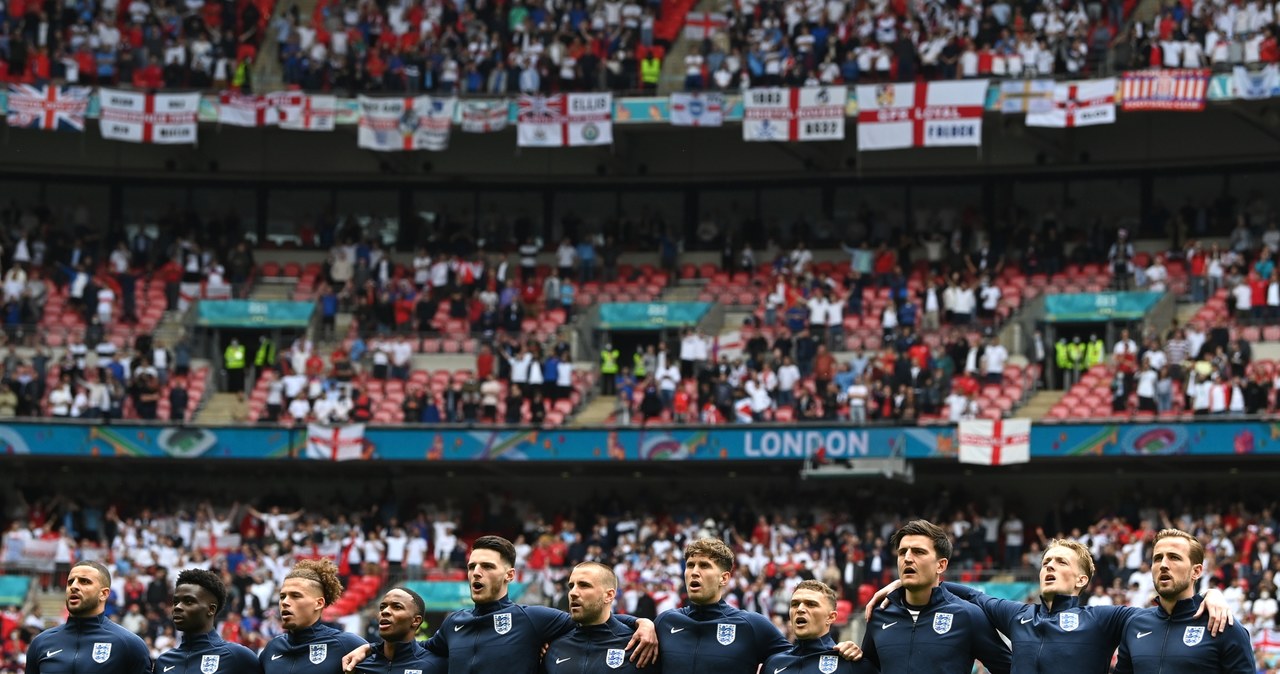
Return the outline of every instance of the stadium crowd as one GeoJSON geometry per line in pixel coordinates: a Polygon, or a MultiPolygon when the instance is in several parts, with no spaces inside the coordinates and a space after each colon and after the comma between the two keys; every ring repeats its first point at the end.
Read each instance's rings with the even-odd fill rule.
{"type": "Polygon", "coordinates": [[[131,86],[140,89],[184,88],[217,89],[231,87],[247,89],[261,36],[274,10],[273,0],[241,0],[222,2],[190,0],[180,3],[153,3],[148,0],[67,3],[55,6],[31,0],[9,0],[0,28],[0,81],[21,84],[45,85],[52,82],[84,85],[131,86]]]}
{"type": "MultiPolygon", "coordinates": [[[[700,420],[709,423],[794,419],[909,422],[1003,414],[1016,404],[1055,357],[1055,347],[1033,334],[1026,344],[1002,344],[993,331],[1017,307],[1018,281],[1065,278],[1085,288],[1170,290],[1227,311],[1245,342],[1280,338],[1269,323],[1280,310],[1280,274],[1275,267],[1280,231],[1264,202],[1226,211],[1188,208],[1141,224],[1145,236],[1206,233],[1209,219],[1234,218],[1227,240],[1203,247],[1197,239],[1160,254],[1137,253],[1125,230],[1113,235],[1101,221],[1066,230],[1053,222],[990,230],[969,214],[933,215],[921,235],[895,233],[869,214],[853,245],[844,245],[849,264],[818,261],[802,239],[783,245],[718,236],[704,243],[722,246],[721,264],[701,271],[711,295],[719,293],[720,276],[745,279],[753,317],[742,331],[741,355],[723,353],[708,335],[687,336],[615,359],[609,368],[586,371],[575,363],[563,325],[592,302],[651,296],[696,268],[681,262],[681,241],[663,232],[649,242],[660,251],[660,267],[628,265],[615,238],[582,234],[546,246],[531,238],[490,250],[468,241],[434,239],[402,260],[349,218],[318,225],[308,241],[332,246],[326,263],[314,265],[321,328],[314,338],[342,344],[323,353],[306,338],[279,352],[249,344],[244,364],[272,379],[249,383],[255,410],[244,419],[529,422],[570,413],[588,393],[584,381],[598,379],[605,395],[621,394],[619,420],[700,420]],[[442,350],[477,354],[470,376],[438,382],[410,369],[414,353],[442,350]],[[388,380],[407,384],[391,418],[377,409],[388,380]],[[355,329],[341,336],[334,327],[340,311],[353,314],[355,329]]],[[[170,214],[158,237],[140,231],[113,246],[46,225],[49,216],[6,210],[4,291],[9,344],[32,344],[38,329],[53,332],[23,359],[11,348],[2,373],[14,395],[0,392],[0,414],[181,419],[192,386],[167,387],[170,372],[190,369],[189,341],[157,345],[137,319],[141,303],[155,299],[162,285],[166,308],[178,308],[182,283],[203,283],[209,293],[240,297],[260,269],[233,222],[216,242],[180,236],[182,217],[170,214]]],[[[1150,376],[1135,377],[1148,349],[1163,352],[1171,381],[1180,381],[1189,366],[1171,335],[1144,335],[1115,399],[1150,398],[1150,376]]],[[[1262,367],[1230,373],[1240,388],[1274,389],[1274,370],[1262,367]]],[[[1056,366],[1075,375],[1103,359],[1062,363],[1056,366]]],[[[1274,406],[1268,389],[1245,407],[1261,411],[1274,406]]]]}
{"type": "MultiPolygon", "coordinates": [[[[17,573],[29,567],[23,548],[32,541],[52,547],[54,567],[36,575],[41,587],[57,589],[74,560],[97,559],[112,566],[114,584],[109,616],[141,636],[156,653],[174,645],[167,609],[176,572],[192,566],[220,571],[232,592],[219,629],[224,638],[257,649],[281,630],[275,602],[276,588],[297,558],[333,558],[344,577],[375,576],[390,584],[405,579],[460,580],[469,539],[496,530],[516,542],[526,603],[563,604],[566,568],[589,559],[613,565],[620,579],[619,607],[643,618],[682,604],[682,546],[698,537],[719,536],[731,544],[738,557],[728,601],[783,622],[790,587],[804,578],[817,578],[837,588],[842,598],[857,606],[896,574],[896,561],[884,542],[905,519],[895,512],[919,512],[945,526],[955,543],[949,579],[967,583],[995,572],[1032,580],[1050,531],[1073,537],[1089,547],[1098,566],[1089,588],[1089,603],[1146,606],[1151,600],[1150,548],[1155,532],[1171,525],[1196,533],[1208,549],[1204,585],[1221,587],[1236,615],[1257,637],[1276,631],[1275,571],[1280,565],[1279,523],[1266,500],[1221,500],[1193,490],[1169,499],[1142,492],[1120,504],[1090,504],[1074,489],[1038,522],[1021,517],[1015,503],[993,495],[978,497],[960,491],[936,494],[923,506],[887,489],[874,487],[846,496],[848,508],[832,503],[812,507],[753,504],[713,505],[692,499],[660,511],[635,512],[615,497],[600,497],[572,508],[542,510],[529,498],[495,494],[461,507],[425,506],[402,510],[394,499],[381,507],[343,509],[338,506],[293,511],[205,501],[178,506],[111,505],[64,496],[26,501],[18,489],[7,508],[0,562],[17,573]]],[[[20,664],[29,637],[58,616],[41,616],[28,605],[5,608],[2,619],[6,665],[20,664]]]]}
{"type": "MultiPolygon", "coordinates": [[[[135,0],[126,4],[74,4],[50,13],[38,3],[13,0],[0,27],[0,80],[18,83],[124,84],[147,89],[189,87],[251,89],[252,67],[265,34],[276,40],[284,82],[309,91],[502,94],[591,90],[635,91],[655,88],[669,41],[659,34],[663,23],[682,22],[683,3],[611,0],[572,3],[448,4],[425,2],[321,2],[308,17],[295,4],[276,16],[272,0],[208,3],[197,0],[171,5],[135,0]]],[[[1223,68],[1280,63],[1273,3],[1177,3],[1161,9],[1151,21],[1128,22],[1133,3],[1119,0],[1066,3],[1040,2],[799,2],[733,3],[723,8],[727,21],[694,48],[683,64],[687,89],[700,89],[991,76],[1026,77],[1071,76],[1147,67],[1223,68]]]]}

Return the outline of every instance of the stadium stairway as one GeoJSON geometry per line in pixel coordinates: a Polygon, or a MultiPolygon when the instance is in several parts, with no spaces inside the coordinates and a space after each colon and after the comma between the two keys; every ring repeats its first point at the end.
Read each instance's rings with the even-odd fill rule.
{"type": "MultiPolygon", "coordinates": [[[[683,28],[681,32],[672,42],[662,59],[662,67],[657,94],[664,97],[668,96],[673,92],[680,92],[685,90],[686,57],[701,46],[702,41],[683,38],[683,28]]],[[[713,12],[719,12],[721,3],[714,0],[700,0],[690,11],[713,12]]]]}
{"type": "Polygon", "coordinates": [[[1065,395],[1066,391],[1060,390],[1041,390],[1032,396],[1027,403],[1016,410],[1013,416],[1020,418],[1025,418],[1037,421],[1046,417],[1049,410],[1065,395]]]}
{"type": "MultiPolygon", "coordinates": [[[[252,84],[254,93],[263,93],[285,89],[283,81],[283,71],[279,60],[278,45],[274,37],[275,29],[268,21],[264,37],[261,41],[252,73],[252,84]]],[[[298,0],[294,2],[277,2],[272,19],[285,13],[292,6],[298,6],[300,17],[312,16],[317,0],[298,0]]]]}
{"type": "Polygon", "coordinates": [[[297,279],[260,279],[254,285],[248,299],[264,301],[283,300],[293,300],[293,291],[297,284],[297,279]]]}
{"type": "Polygon", "coordinates": [[[607,424],[618,410],[617,398],[613,396],[604,396],[596,395],[593,399],[571,418],[566,421],[566,426],[571,427],[599,426],[607,424]]]}
{"type": "Polygon", "coordinates": [[[46,592],[36,592],[36,603],[40,610],[40,614],[46,626],[50,627],[60,623],[65,612],[65,592],[60,587],[46,592]]]}

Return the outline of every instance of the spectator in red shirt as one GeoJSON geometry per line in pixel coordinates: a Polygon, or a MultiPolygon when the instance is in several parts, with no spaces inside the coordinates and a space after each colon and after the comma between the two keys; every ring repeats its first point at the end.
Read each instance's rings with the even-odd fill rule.
{"type": "Polygon", "coordinates": [[[152,56],[146,66],[136,71],[133,77],[133,83],[135,87],[142,89],[157,89],[163,87],[163,72],[156,57],[152,56]]]}
{"type": "Polygon", "coordinates": [[[1261,277],[1256,273],[1250,273],[1248,281],[1251,291],[1251,307],[1254,321],[1258,322],[1265,316],[1267,309],[1267,294],[1269,282],[1261,277]]]}
{"type": "Polygon", "coordinates": [[[317,351],[313,351],[309,358],[307,359],[305,372],[308,377],[315,377],[320,375],[324,370],[324,362],[317,351]]]}
{"type": "Polygon", "coordinates": [[[494,373],[494,356],[491,348],[487,345],[482,345],[476,359],[476,366],[477,376],[480,380],[484,380],[494,373]]]}
{"type": "Polygon", "coordinates": [[[1191,286],[1194,302],[1204,302],[1206,298],[1206,282],[1205,275],[1207,263],[1207,256],[1201,247],[1199,241],[1191,241],[1185,251],[1184,256],[1188,266],[1188,272],[1191,279],[1191,286]]]}
{"type": "Polygon", "coordinates": [[[1260,45],[1260,61],[1264,63],[1276,63],[1280,62],[1280,43],[1278,43],[1273,27],[1269,25],[1263,28],[1264,37],[1260,45]]]}
{"type": "Polygon", "coordinates": [[[891,277],[896,266],[896,254],[894,250],[882,243],[876,253],[873,264],[873,271],[876,277],[878,285],[883,287],[888,285],[891,277]]]}

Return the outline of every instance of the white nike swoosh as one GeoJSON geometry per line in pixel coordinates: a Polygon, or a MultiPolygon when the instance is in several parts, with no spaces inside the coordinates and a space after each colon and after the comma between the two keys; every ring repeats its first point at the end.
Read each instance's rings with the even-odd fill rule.
{"type": "Polygon", "coordinates": [[[774,674],[778,674],[783,671],[787,669],[787,667],[783,667],[783,668],[776,669],[774,670],[774,674]]]}
{"type": "Polygon", "coordinates": [[[571,659],[570,657],[565,657],[567,658],[557,658],[555,662],[555,664],[560,664],[571,659]]]}
{"type": "Polygon", "coordinates": [[[46,658],[49,658],[59,653],[65,649],[57,649],[59,650],[51,651],[47,651],[46,654],[46,658]]]}
{"type": "Polygon", "coordinates": [[[1020,624],[1025,624],[1033,620],[1033,618],[1027,618],[1023,619],[1020,619],[1020,624]]]}
{"type": "Polygon", "coordinates": [[[1136,638],[1140,639],[1151,634],[1153,632],[1147,631],[1149,632],[1138,632],[1136,636],[1136,638]]]}
{"type": "Polygon", "coordinates": [[[460,630],[463,626],[461,625],[456,625],[455,624],[454,629],[455,632],[460,630]]]}
{"type": "Polygon", "coordinates": [[[169,667],[165,667],[163,671],[166,672],[167,672],[175,668],[177,666],[167,666],[169,667]]]}
{"type": "Polygon", "coordinates": [[[670,631],[672,634],[684,631],[685,628],[671,628],[670,631]]]}
{"type": "Polygon", "coordinates": [[[896,625],[898,621],[894,621],[896,622],[881,625],[881,629],[883,630],[893,626],[894,625],[896,625]]]}
{"type": "Polygon", "coordinates": [[[282,655],[284,654],[277,654],[272,656],[272,661],[274,661],[284,656],[282,655]]]}

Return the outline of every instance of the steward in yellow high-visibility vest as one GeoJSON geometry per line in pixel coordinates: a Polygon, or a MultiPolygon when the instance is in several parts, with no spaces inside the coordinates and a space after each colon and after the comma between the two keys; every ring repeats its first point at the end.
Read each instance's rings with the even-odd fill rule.
{"type": "Polygon", "coordinates": [[[610,344],[606,344],[600,354],[601,360],[600,370],[601,378],[601,392],[605,395],[614,395],[616,392],[616,379],[619,368],[619,364],[620,352],[610,344]]]}
{"type": "Polygon", "coordinates": [[[244,370],[246,362],[246,348],[234,337],[224,351],[224,368],[227,373],[227,391],[232,392],[244,391],[244,370]]]}
{"type": "Polygon", "coordinates": [[[649,91],[656,90],[659,82],[661,71],[661,59],[656,56],[651,50],[640,63],[642,89],[649,91]]]}

